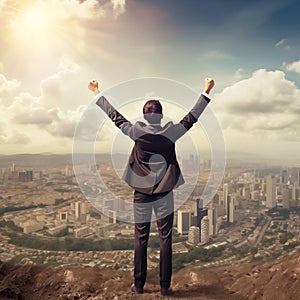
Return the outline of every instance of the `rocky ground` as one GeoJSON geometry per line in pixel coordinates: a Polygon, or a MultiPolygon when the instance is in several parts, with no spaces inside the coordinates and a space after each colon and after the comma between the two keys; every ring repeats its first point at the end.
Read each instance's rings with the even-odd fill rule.
{"type": "MultiPolygon", "coordinates": [[[[160,296],[158,278],[150,278],[145,286],[145,293],[141,295],[136,295],[130,292],[130,286],[132,282],[132,274],[127,272],[101,269],[97,267],[77,267],[56,269],[42,266],[15,266],[7,264],[0,264],[0,299],[37,300],[51,299],[75,300],[79,299],[88,300],[110,299],[114,300],[129,299],[164,299],[169,298],[160,296]]],[[[169,299],[196,299],[211,300],[215,299],[226,300],[252,300],[265,299],[296,300],[300,299],[300,254],[293,257],[271,263],[239,265],[213,269],[208,269],[200,271],[192,268],[186,268],[173,275],[172,284],[174,295],[169,299]]]]}

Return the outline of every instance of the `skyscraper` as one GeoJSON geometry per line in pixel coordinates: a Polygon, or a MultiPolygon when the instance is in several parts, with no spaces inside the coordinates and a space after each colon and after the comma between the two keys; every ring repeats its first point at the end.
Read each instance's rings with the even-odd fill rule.
{"type": "Polygon", "coordinates": [[[217,234],[217,208],[212,205],[210,205],[208,209],[208,213],[209,227],[209,236],[217,234]]]}
{"type": "Polygon", "coordinates": [[[26,181],[33,181],[33,171],[31,170],[27,170],[26,173],[26,181]]]}
{"type": "Polygon", "coordinates": [[[266,179],[266,206],[267,208],[271,208],[275,207],[277,202],[276,199],[276,178],[273,176],[267,176],[266,179]]]}
{"type": "Polygon", "coordinates": [[[223,186],[223,197],[224,205],[225,213],[227,216],[228,212],[228,185],[226,182],[223,186]]]}
{"type": "Polygon", "coordinates": [[[204,204],[203,199],[196,199],[194,208],[195,207],[194,211],[196,216],[194,217],[195,221],[192,225],[199,227],[200,227],[201,221],[202,218],[207,215],[207,208],[204,208],[203,205],[204,204]]]}
{"type": "Polygon", "coordinates": [[[194,245],[197,245],[200,241],[200,231],[199,227],[195,226],[191,226],[189,229],[188,236],[188,242],[194,245]]]}
{"type": "Polygon", "coordinates": [[[288,174],[287,170],[282,170],[281,183],[286,184],[288,181],[288,174]]]}
{"type": "Polygon", "coordinates": [[[193,215],[191,211],[187,210],[178,210],[178,216],[177,225],[178,233],[183,234],[187,234],[191,225],[191,220],[193,215]]]}
{"type": "Polygon", "coordinates": [[[206,216],[202,218],[201,223],[201,239],[200,237],[201,243],[207,243],[209,240],[209,221],[208,216],[206,216]]]}
{"type": "Polygon", "coordinates": [[[290,200],[292,196],[292,191],[289,187],[288,185],[284,185],[282,188],[282,202],[283,208],[288,209],[290,208],[290,200]]]}
{"type": "Polygon", "coordinates": [[[235,218],[234,219],[235,207],[235,199],[234,195],[229,195],[228,198],[228,207],[227,222],[232,223],[234,222],[235,218]]]}

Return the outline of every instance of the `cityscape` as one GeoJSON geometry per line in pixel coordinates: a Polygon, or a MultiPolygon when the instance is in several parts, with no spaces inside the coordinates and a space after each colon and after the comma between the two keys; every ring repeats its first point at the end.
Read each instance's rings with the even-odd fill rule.
{"type": "MultiPolygon", "coordinates": [[[[116,175],[108,155],[97,155],[97,165],[85,166],[93,173],[100,173],[105,185],[97,188],[102,191],[98,197],[104,213],[95,208],[85,197],[78,185],[72,168],[71,155],[1,156],[0,175],[0,236],[0,261],[18,264],[38,264],[56,266],[98,266],[104,268],[133,271],[133,247],[134,225],[129,218],[125,223],[117,218],[132,204],[132,190],[116,175]],[[105,189],[109,189],[114,193],[108,193],[105,189]]],[[[209,267],[230,265],[256,261],[269,261],[292,255],[300,250],[300,166],[270,166],[257,163],[255,168],[249,168],[249,164],[233,164],[227,166],[222,183],[209,205],[204,205],[201,195],[210,172],[211,160],[191,157],[190,171],[184,174],[188,186],[189,179],[199,173],[197,183],[187,201],[175,211],[173,241],[174,271],[189,265],[200,269],[209,267]],[[200,172],[195,167],[195,162],[199,162],[200,172]]],[[[156,269],[159,263],[159,241],[155,222],[152,223],[149,244],[149,270],[156,269]]],[[[184,191],[179,189],[175,193],[175,197],[184,191]]]]}

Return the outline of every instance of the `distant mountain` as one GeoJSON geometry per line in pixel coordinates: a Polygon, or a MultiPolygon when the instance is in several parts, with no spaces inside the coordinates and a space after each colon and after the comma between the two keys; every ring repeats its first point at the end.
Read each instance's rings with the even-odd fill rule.
{"type": "MultiPolygon", "coordinates": [[[[259,154],[243,152],[226,152],[226,167],[236,166],[245,167],[245,166],[260,167],[260,168],[273,165],[296,166],[300,167],[300,157],[294,157],[290,156],[281,158],[273,157],[271,155],[259,154]]],[[[48,163],[55,164],[52,166],[64,166],[67,164],[72,165],[72,153],[60,154],[56,154],[45,152],[44,153],[30,154],[26,153],[22,154],[4,155],[0,155],[0,163],[17,163],[21,165],[28,165],[28,163],[33,163],[36,165],[39,163],[48,163]]],[[[123,162],[123,161],[128,159],[128,154],[118,153],[113,154],[113,159],[118,162],[119,161],[123,162]]],[[[95,153],[96,159],[111,159],[111,154],[107,153],[105,154],[95,153]]],[[[200,152],[201,159],[211,159],[211,154],[208,152],[200,152]]]]}

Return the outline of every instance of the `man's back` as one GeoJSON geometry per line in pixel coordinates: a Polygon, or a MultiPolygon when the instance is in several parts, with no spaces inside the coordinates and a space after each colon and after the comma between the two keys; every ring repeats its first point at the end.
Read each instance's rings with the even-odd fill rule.
{"type": "Polygon", "coordinates": [[[146,194],[155,194],[170,191],[176,187],[184,183],[177,160],[175,150],[175,138],[176,126],[170,122],[163,127],[159,124],[155,125],[151,124],[147,125],[139,121],[137,124],[133,125],[133,129],[136,138],[134,147],[129,158],[128,164],[125,170],[123,178],[127,183],[135,189],[146,194]]]}

